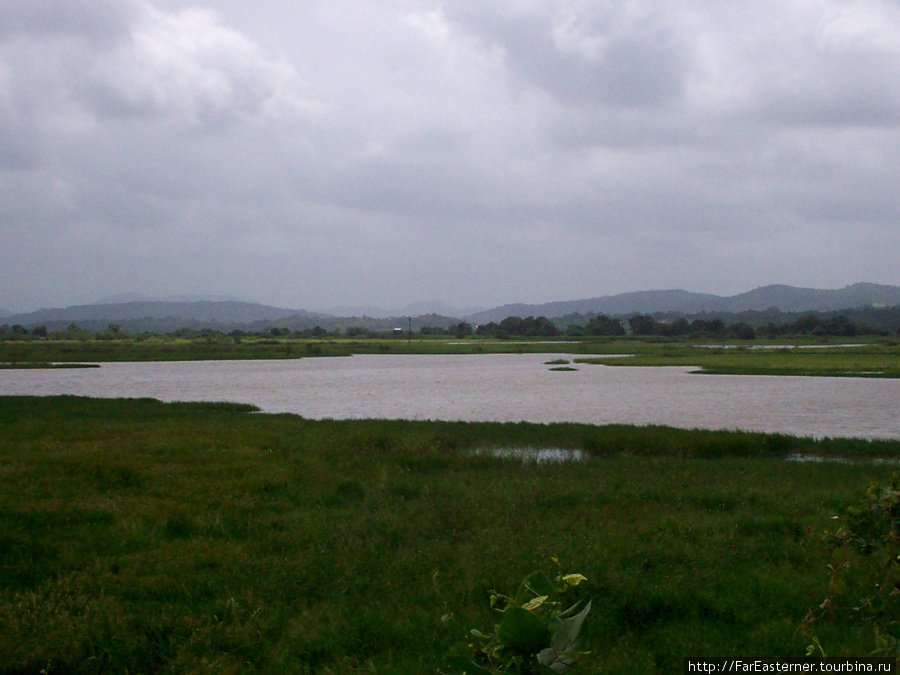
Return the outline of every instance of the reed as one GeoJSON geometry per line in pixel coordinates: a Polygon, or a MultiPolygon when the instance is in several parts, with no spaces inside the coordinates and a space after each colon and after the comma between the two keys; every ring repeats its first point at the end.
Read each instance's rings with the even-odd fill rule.
{"type": "MultiPolygon", "coordinates": [[[[310,420],[291,415],[262,415],[243,405],[49,397],[0,397],[0,673],[436,673],[448,652],[475,627],[486,631],[497,622],[488,602],[492,591],[508,593],[536,569],[552,573],[552,557],[587,577],[571,598],[593,602],[582,630],[591,653],[573,672],[680,673],[684,655],[802,657],[807,643],[796,632],[809,608],[828,591],[827,543],[820,534],[871,479],[886,481],[892,468],[868,462],[797,463],[782,458],[795,452],[840,456],[899,457],[900,443],[803,439],[784,436],[617,426],[310,420]],[[475,450],[512,447],[582,449],[589,457],[579,462],[542,463],[475,450]]],[[[828,638],[848,654],[862,654],[872,641],[839,627],[828,638]]]]}

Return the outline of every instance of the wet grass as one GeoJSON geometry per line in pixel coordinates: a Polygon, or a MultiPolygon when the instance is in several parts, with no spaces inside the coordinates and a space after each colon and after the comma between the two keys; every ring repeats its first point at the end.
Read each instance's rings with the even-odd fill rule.
{"type": "Polygon", "coordinates": [[[712,374],[813,376],[848,377],[877,377],[900,378],[900,347],[892,343],[841,344],[837,342],[829,345],[767,345],[763,348],[752,349],[750,345],[719,346],[708,344],[673,343],[668,344],[644,345],[633,354],[623,358],[605,359],[601,357],[575,359],[579,363],[590,363],[615,366],[677,366],[698,368],[701,373],[712,374]]]}
{"type": "Polygon", "coordinates": [[[345,356],[351,353],[345,342],[311,340],[255,339],[236,341],[224,336],[216,339],[190,338],[157,335],[145,338],[125,338],[113,340],[42,340],[0,342],[0,361],[8,367],[21,367],[39,364],[62,364],[125,361],[239,360],[256,359],[287,359],[320,356],[345,356]]]}
{"type": "MultiPolygon", "coordinates": [[[[781,459],[792,454],[900,458],[900,443],[805,439],[749,433],[689,431],[655,427],[377,421],[313,421],[290,415],[261,415],[248,406],[225,404],[165,404],[151,400],[0,397],[0,673],[435,673],[443,653],[474,627],[486,628],[494,621],[487,602],[491,589],[510,590],[533,569],[552,571],[551,555],[589,578],[578,591],[594,605],[585,629],[592,653],[579,672],[681,673],[683,656],[801,657],[807,645],[795,630],[829,585],[823,536],[832,515],[873,479],[886,480],[891,468],[870,463],[796,463],[781,459]],[[476,450],[517,447],[580,449],[589,456],[580,462],[538,463],[476,450]]],[[[848,654],[861,653],[872,637],[848,633],[828,636],[848,654]]]]}
{"type": "Polygon", "coordinates": [[[576,341],[539,339],[499,340],[472,337],[463,339],[429,337],[410,340],[395,338],[339,338],[309,339],[282,337],[276,338],[247,337],[236,339],[223,335],[211,338],[186,338],[165,334],[154,334],[111,339],[74,340],[36,339],[24,341],[0,341],[0,368],[47,367],[51,365],[124,361],[240,360],[293,359],[316,357],[347,356],[353,354],[452,354],[567,352],[574,349],[581,353],[592,353],[592,347],[576,341]]]}

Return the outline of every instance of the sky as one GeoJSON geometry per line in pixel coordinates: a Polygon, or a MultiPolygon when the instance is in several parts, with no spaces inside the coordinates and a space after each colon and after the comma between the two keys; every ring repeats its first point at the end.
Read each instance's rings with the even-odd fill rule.
{"type": "Polygon", "coordinates": [[[0,308],[15,311],[83,304],[130,295],[228,297],[311,311],[356,304],[394,308],[425,300],[465,307],[580,299],[640,290],[677,288],[728,296],[772,283],[835,289],[860,281],[900,285],[900,2],[872,0],[224,0],[0,0],[0,308]]]}

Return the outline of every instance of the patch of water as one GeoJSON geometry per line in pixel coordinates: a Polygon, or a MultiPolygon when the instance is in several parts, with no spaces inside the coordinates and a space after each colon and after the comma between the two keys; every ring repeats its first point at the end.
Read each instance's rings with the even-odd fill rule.
{"type": "Polygon", "coordinates": [[[839,344],[793,345],[789,344],[767,345],[751,345],[729,344],[715,345],[717,344],[702,344],[692,345],[693,348],[708,349],[726,349],[749,350],[779,350],[802,349],[820,349],[843,348],[852,348],[870,346],[862,343],[854,343],[850,344],[839,344]]]}
{"type": "Polygon", "coordinates": [[[900,466],[900,458],[877,458],[855,457],[827,457],[811,455],[797,454],[793,454],[786,457],[785,460],[797,462],[853,464],[887,465],[900,466]]]}
{"type": "Polygon", "coordinates": [[[522,447],[507,447],[494,449],[474,450],[473,455],[486,455],[502,459],[512,459],[541,464],[546,463],[558,463],[584,460],[587,456],[582,450],[574,449],[522,447]]]}
{"type": "Polygon", "coordinates": [[[366,418],[466,421],[658,425],[688,428],[762,431],[802,436],[900,439],[900,379],[721,375],[691,376],[692,367],[593,366],[562,374],[551,371],[545,363],[556,358],[571,359],[571,354],[536,354],[442,355],[361,355],[344,358],[309,358],[296,360],[104,363],[101,367],[81,369],[0,370],[0,395],[74,395],[113,398],[151,397],[166,401],[225,401],[253,404],[268,413],[294,413],[309,418],[359,419],[366,418]]]}

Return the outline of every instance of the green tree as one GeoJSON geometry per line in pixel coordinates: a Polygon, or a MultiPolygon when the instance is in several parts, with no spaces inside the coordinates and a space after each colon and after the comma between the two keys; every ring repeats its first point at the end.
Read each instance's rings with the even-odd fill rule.
{"type": "Polygon", "coordinates": [[[610,317],[604,314],[600,314],[591,318],[586,326],[586,330],[589,334],[597,336],[604,336],[625,335],[625,330],[620,319],[610,317]]]}
{"type": "MultiPolygon", "coordinates": [[[[502,320],[499,324],[499,329],[505,333],[505,339],[511,336],[515,336],[524,334],[525,320],[517,316],[511,316],[502,320]]],[[[500,333],[498,330],[498,337],[500,337],[500,333]]]]}
{"type": "Polygon", "coordinates": [[[758,330],[758,333],[770,337],[774,337],[781,334],[782,330],[780,326],[771,321],[768,322],[758,330]]]}
{"type": "Polygon", "coordinates": [[[807,334],[813,334],[822,326],[822,321],[814,313],[809,313],[799,319],[792,324],[792,331],[796,333],[807,334]]]}
{"type": "Polygon", "coordinates": [[[522,320],[518,330],[518,335],[530,337],[552,337],[558,334],[558,330],[552,322],[544,316],[535,317],[529,316],[522,320]]]}
{"type": "Polygon", "coordinates": [[[720,336],[724,335],[725,329],[725,325],[723,321],[717,317],[713,319],[696,319],[690,323],[691,333],[712,336],[720,336]]]}
{"type": "Polygon", "coordinates": [[[667,333],[670,335],[681,336],[690,334],[691,331],[691,327],[688,321],[684,318],[680,317],[673,322],[668,328],[667,333]]]}
{"type": "Polygon", "coordinates": [[[756,336],[756,331],[750,325],[745,322],[737,322],[737,323],[730,325],[726,331],[729,336],[737,339],[746,340],[754,339],[756,336]]]}
{"type": "Polygon", "coordinates": [[[824,329],[827,334],[837,336],[851,336],[856,335],[857,331],[856,327],[845,315],[838,315],[825,322],[824,329]]]}
{"type": "Polygon", "coordinates": [[[628,321],[632,334],[637,335],[653,335],[659,333],[659,324],[652,316],[643,314],[634,314],[628,321]]]}
{"type": "Polygon", "coordinates": [[[488,322],[488,323],[479,325],[475,331],[476,335],[480,336],[495,337],[499,328],[498,324],[494,322],[488,322]]]}

